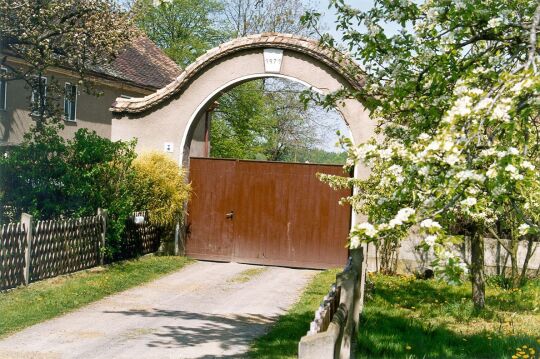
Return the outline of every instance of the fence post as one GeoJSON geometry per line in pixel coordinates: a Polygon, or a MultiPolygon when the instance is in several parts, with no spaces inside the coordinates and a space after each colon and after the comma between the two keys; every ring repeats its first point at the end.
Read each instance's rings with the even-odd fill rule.
{"type": "Polygon", "coordinates": [[[103,209],[99,208],[97,212],[98,216],[101,216],[102,224],[102,228],[101,239],[99,248],[100,254],[99,252],[100,258],[100,265],[102,266],[104,265],[105,253],[105,249],[107,226],[107,219],[108,213],[107,209],[103,209]]]}
{"type": "Polygon", "coordinates": [[[176,257],[179,253],[179,244],[180,228],[180,224],[179,220],[176,224],[175,228],[174,245],[174,254],[176,257]]]}
{"type": "Polygon", "coordinates": [[[31,250],[33,235],[32,216],[26,213],[22,213],[21,218],[21,224],[25,226],[26,231],[26,235],[25,258],[25,263],[23,275],[24,285],[28,285],[30,281],[30,274],[31,254],[31,250]]]}

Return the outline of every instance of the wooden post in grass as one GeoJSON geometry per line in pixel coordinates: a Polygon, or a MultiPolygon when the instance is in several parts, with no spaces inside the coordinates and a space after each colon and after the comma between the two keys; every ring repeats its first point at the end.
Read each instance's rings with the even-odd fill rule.
{"type": "Polygon", "coordinates": [[[179,244],[180,228],[180,224],[179,220],[176,224],[175,228],[174,243],[174,255],[177,256],[179,255],[179,244]]]}
{"type": "Polygon", "coordinates": [[[102,230],[99,248],[100,254],[99,252],[100,258],[100,265],[102,266],[104,265],[105,251],[106,238],[107,226],[107,219],[108,211],[105,209],[98,208],[97,212],[98,216],[101,216],[102,224],[102,230]]]}
{"type": "Polygon", "coordinates": [[[24,212],[21,216],[21,224],[25,227],[26,233],[25,259],[24,269],[23,274],[24,285],[28,285],[30,281],[30,273],[31,255],[31,251],[33,236],[32,216],[24,212]]]}

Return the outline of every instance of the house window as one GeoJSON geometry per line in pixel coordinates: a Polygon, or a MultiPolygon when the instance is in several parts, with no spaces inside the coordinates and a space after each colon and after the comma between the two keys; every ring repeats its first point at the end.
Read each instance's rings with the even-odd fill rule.
{"type": "Polygon", "coordinates": [[[0,110],[5,110],[7,107],[7,81],[5,77],[7,74],[7,69],[5,68],[0,68],[0,110]]]}
{"type": "MultiPolygon", "coordinates": [[[[34,85],[32,91],[31,101],[32,111],[32,115],[39,115],[40,111],[40,106],[41,100],[39,90],[40,87],[36,77],[34,80],[34,85]]],[[[43,89],[42,93],[43,97],[43,103],[45,104],[46,103],[47,91],[47,78],[45,77],[40,77],[41,87],[43,89]]]]}
{"type": "Polygon", "coordinates": [[[76,112],[77,90],[77,86],[70,83],[65,83],[64,110],[65,121],[76,121],[76,112]]]}

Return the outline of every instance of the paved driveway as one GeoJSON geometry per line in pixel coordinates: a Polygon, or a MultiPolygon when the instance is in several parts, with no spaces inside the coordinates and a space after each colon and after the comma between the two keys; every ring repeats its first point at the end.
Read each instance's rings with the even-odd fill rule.
{"type": "Polygon", "coordinates": [[[243,358],[252,339],[263,334],[275,319],[293,304],[315,271],[271,267],[246,282],[239,281],[239,274],[256,266],[232,263],[197,262],[177,272],[145,285],[109,297],[67,315],[33,326],[0,341],[0,358],[206,358],[243,358]]]}

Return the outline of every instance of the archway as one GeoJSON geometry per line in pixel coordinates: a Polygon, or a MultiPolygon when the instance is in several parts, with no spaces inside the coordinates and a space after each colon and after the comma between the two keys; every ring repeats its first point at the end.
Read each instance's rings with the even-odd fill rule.
{"type": "MultiPolygon", "coordinates": [[[[315,40],[284,34],[266,33],[233,40],[209,51],[192,64],[172,83],[152,94],[142,98],[118,98],[111,108],[116,115],[112,125],[112,140],[138,138],[137,151],[165,150],[187,167],[193,138],[197,140],[196,131],[205,111],[222,92],[243,82],[258,78],[273,77],[287,78],[296,81],[324,94],[344,88],[360,88],[363,83],[362,78],[352,78],[350,68],[358,66],[343,55],[337,56],[328,50],[321,48],[315,40]]],[[[347,99],[338,108],[350,129],[351,137],[355,143],[361,143],[372,135],[374,126],[362,104],[356,100],[347,99]]]]}
{"type": "MultiPolygon", "coordinates": [[[[116,114],[112,127],[112,136],[114,140],[138,138],[137,151],[159,150],[167,152],[185,168],[189,168],[189,156],[201,156],[204,139],[204,114],[220,94],[243,82],[259,78],[280,77],[296,81],[324,94],[333,92],[343,88],[361,88],[363,79],[350,77],[350,67],[358,66],[345,56],[320,48],[317,41],[284,34],[267,33],[233,40],[209,51],[192,64],[173,82],[164,88],[146,97],[129,99],[119,98],[110,109],[116,114]]],[[[337,107],[350,130],[350,136],[355,143],[361,143],[372,136],[374,125],[362,104],[355,99],[346,99],[337,107]]],[[[342,247],[347,238],[338,238],[336,244],[342,247]]],[[[362,169],[357,168],[354,176],[363,176],[362,169]]],[[[353,215],[352,226],[358,219],[353,215]]]]}

